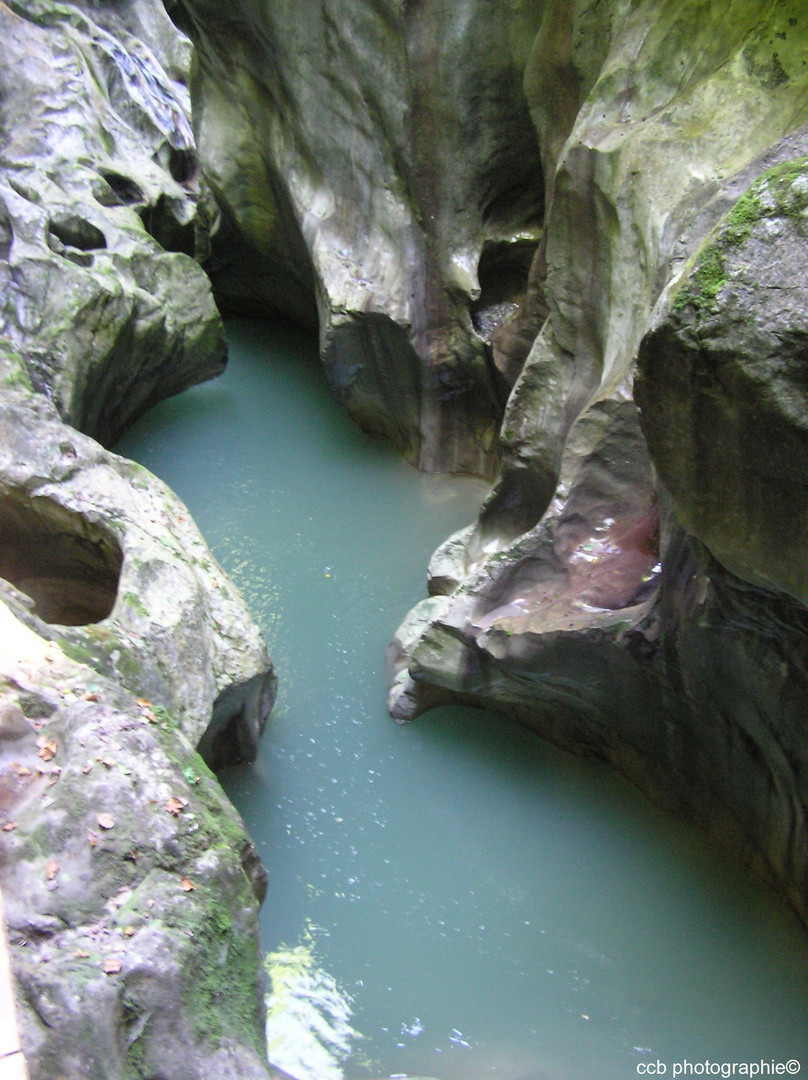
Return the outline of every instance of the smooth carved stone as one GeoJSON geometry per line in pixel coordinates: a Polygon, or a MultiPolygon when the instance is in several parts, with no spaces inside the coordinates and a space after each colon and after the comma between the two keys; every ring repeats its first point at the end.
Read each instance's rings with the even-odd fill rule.
{"type": "Polygon", "coordinates": [[[199,74],[193,85],[195,125],[204,171],[224,209],[224,216],[245,238],[234,256],[215,246],[214,287],[229,307],[264,312],[268,304],[307,320],[317,301],[324,363],[332,387],[361,426],[387,435],[421,469],[493,475],[498,457],[496,434],[507,388],[487,340],[525,289],[531,251],[540,233],[545,193],[540,153],[523,88],[523,77],[539,19],[536,5],[477,0],[409,5],[377,0],[286,0],[270,5],[231,3],[226,22],[213,0],[192,0],[170,8],[198,45],[199,74]]]}
{"type": "Polygon", "coordinates": [[[170,710],[184,733],[212,766],[252,759],[275,696],[276,677],[262,639],[234,585],[228,581],[199,534],[186,508],[163,483],[139,466],[106,451],[25,398],[0,405],[0,574],[19,590],[7,596],[19,617],[39,632],[60,642],[65,650],[140,696],[170,710]]]}
{"type": "Polygon", "coordinates": [[[547,7],[526,73],[526,91],[540,139],[549,198],[541,246],[531,273],[530,299],[514,325],[535,326],[543,311],[548,313],[508,401],[502,425],[503,470],[471,544],[474,557],[494,539],[506,544],[534,526],[554,496],[564,444],[576,419],[593,400],[629,396],[636,355],[658,297],[713,227],[762,169],[806,152],[797,133],[808,92],[808,69],[803,64],[807,28],[800,0],[773,7],[759,0],[740,7],[710,4],[708,17],[700,0],[632,7],[615,4],[554,4],[547,7]],[[786,80],[776,77],[770,41],[774,40],[786,80]]]}

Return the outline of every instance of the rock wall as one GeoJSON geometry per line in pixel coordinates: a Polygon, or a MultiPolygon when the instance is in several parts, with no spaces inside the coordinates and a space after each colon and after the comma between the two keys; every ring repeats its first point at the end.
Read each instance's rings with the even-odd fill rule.
{"type": "Polygon", "coordinates": [[[478,521],[438,549],[430,568],[430,597],[407,617],[390,650],[392,713],[402,721],[446,699],[490,704],[569,749],[605,757],[659,803],[698,823],[756,869],[808,920],[808,744],[803,704],[806,693],[804,506],[807,397],[804,375],[805,154],[808,149],[808,70],[804,61],[808,19],[799,3],[546,4],[525,75],[525,86],[542,149],[547,195],[545,226],[524,303],[495,341],[499,366],[517,375],[501,428],[502,471],[478,521]]]}
{"type": "Polygon", "coordinates": [[[205,172],[229,219],[239,227],[253,257],[236,248],[213,276],[217,293],[226,304],[264,314],[271,305],[310,322],[315,308],[319,315],[323,362],[332,385],[360,426],[386,434],[421,469],[491,475],[497,464],[497,432],[507,389],[486,340],[524,290],[531,252],[540,233],[544,197],[541,158],[522,83],[542,5],[522,0],[504,6],[492,0],[460,0],[450,5],[433,2],[310,0],[229,4],[227,20],[211,0],[182,0],[168,9],[197,44],[198,65],[193,83],[194,125],[205,172]]]}
{"type": "Polygon", "coordinates": [[[26,1055],[32,1079],[171,1076],[173,1080],[267,1077],[262,970],[256,918],[267,880],[252,843],[208,767],[251,758],[275,696],[276,679],[266,648],[238,592],[222,573],[180,500],[145,470],[103,448],[151,403],[222,371],[227,356],[222,326],[201,261],[207,258],[220,215],[199,173],[186,84],[191,48],[156,0],[103,4],[13,0],[0,6],[0,643],[0,870],[26,1055]]]}

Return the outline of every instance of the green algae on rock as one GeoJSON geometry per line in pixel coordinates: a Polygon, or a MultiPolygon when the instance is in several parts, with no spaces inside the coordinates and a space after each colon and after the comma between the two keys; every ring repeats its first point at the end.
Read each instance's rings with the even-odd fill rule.
{"type": "Polygon", "coordinates": [[[266,887],[266,876],[240,821],[215,779],[181,733],[155,722],[147,705],[88,667],[71,661],[57,646],[19,625],[0,603],[0,630],[4,643],[4,676],[0,684],[4,814],[16,825],[4,841],[2,881],[25,1049],[31,1075],[147,1077],[161,1071],[177,1077],[209,1077],[212,1069],[243,1078],[265,1077],[262,984],[255,914],[266,887]]]}
{"type": "Polygon", "coordinates": [[[803,360],[808,339],[806,276],[808,272],[808,161],[802,158],[767,169],[714,229],[658,311],[641,348],[636,392],[644,430],[661,481],[674,498],[680,520],[734,574],[759,586],[785,591],[804,603],[808,600],[808,570],[803,549],[808,516],[804,479],[808,465],[808,401],[803,360]]]}

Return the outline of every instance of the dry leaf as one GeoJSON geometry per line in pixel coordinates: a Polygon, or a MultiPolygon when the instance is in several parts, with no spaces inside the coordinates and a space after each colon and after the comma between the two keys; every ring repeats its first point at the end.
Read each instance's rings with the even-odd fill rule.
{"type": "Polygon", "coordinates": [[[126,937],[131,937],[136,933],[135,927],[129,925],[125,927],[123,932],[126,937]]]}
{"type": "Polygon", "coordinates": [[[14,761],[10,767],[12,772],[19,777],[31,776],[32,774],[31,770],[26,766],[22,765],[18,762],[14,761]]]}
{"type": "Polygon", "coordinates": [[[93,766],[94,762],[89,762],[84,766],[82,768],[82,773],[86,775],[90,772],[93,766]]]}
{"type": "Polygon", "coordinates": [[[10,821],[2,825],[2,831],[7,832],[12,832],[18,827],[18,823],[15,821],[10,821]]]}
{"type": "Polygon", "coordinates": [[[87,838],[89,843],[91,847],[97,846],[98,840],[98,835],[94,831],[87,829],[87,838]]]}
{"type": "Polygon", "coordinates": [[[96,761],[97,761],[103,764],[108,768],[113,768],[117,763],[115,759],[105,754],[96,755],[96,761]]]}
{"type": "Polygon", "coordinates": [[[98,815],[97,820],[100,827],[106,830],[112,829],[115,825],[115,820],[109,813],[103,812],[98,815]]]}
{"type": "Polygon", "coordinates": [[[196,886],[188,877],[183,877],[181,883],[181,889],[185,892],[189,892],[195,890],[196,886]]]}
{"type": "Polygon", "coordinates": [[[149,708],[152,703],[150,700],[142,698],[138,698],[137,701],[138,706],[142,708],[149,708]]]}
{"type": "Polygon", "coordinates": [[[107,974],[115,974],[120,972],[122,967],[121,960],[116,957],[108,957],[103,964],[103,971],[107,974]]]}
{"type": "Polygon", "coordinates": [[[173,816],[179,817],[188,801],[180,797],[172,796],[167,801],[165,805],[166,811],[173,816]]]}
{"type": "Polygon", "coordinates": [[[46,865],[46,878],[50,881],[54,880],[60,869],[59,864],[56,860],[50,860],[46,865]]]}
{"type": "Polygon", "coordinates": [[[149,708],[143,711],[143,716],[147,719],[149,723],[157,723],[157,717],[149,708]]]}
{"type": "Polygon", "coordinates": [[[97,693],[88,691],[82,694],[82,699],[91,702],[96,702],[100,699],[97,693]]]}
{"type": "Polygon", "coordinates": [[[81,959],[89,958],[90,953],[82,949],[76,949],[74,952],[74,957],[81,959]]]}

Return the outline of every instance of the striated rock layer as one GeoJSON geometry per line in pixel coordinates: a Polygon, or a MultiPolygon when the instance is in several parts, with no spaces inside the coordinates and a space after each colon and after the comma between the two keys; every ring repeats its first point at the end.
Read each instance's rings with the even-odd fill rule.
{"type": "Polygon", "coordinates": [[[263,641],[235,587],[225,578],[180,500],[146,470],[102,448],[151,403],[222,371],[226,356],[222,325],[200,260],[207,258],[219,214],[199,177],[186,86],[190,47],[156,0],[108,4],[13,0],[0,6],[0,643],[0,869],[24,1045],[32,1079],[171,1076],[175,1080],[268,1077],[257,910],[266,889],[266,876],[243,825],[207,767],[251,758],[275,696],[276,677],[263,641]]]}
{"type": "Polygon", "coordinates": [[[547,202],[544,230],[523,306],[497,336],[497,362],[516,377],[501,429],[502,470],[478,521],[439,548],[430,566],[430,596],[407,617],[390,649],[392,714],[405,721],[439,701],[460,700],[494,706],[568,749],[604,756],[658,802],[701,825],[772,883],[808,922],[808,744],[804,703],[808,698],[805,518],[807,385],[804,372],[806,295],[808,106],[808,17],[800,3],[658,3],[546,5],[524,79],[545,167],[547,202]]]}

